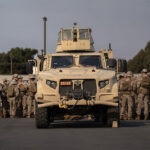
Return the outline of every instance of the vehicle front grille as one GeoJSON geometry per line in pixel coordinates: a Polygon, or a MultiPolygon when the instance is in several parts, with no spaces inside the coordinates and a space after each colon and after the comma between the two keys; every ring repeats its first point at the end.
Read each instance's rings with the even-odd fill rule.
{"type": "MultiPolygon", "coordinates": [[[[61,96],[67,96],[68,94],[68,93],[72,92],[73,88],[73,84],[69,85],[60,85],[59,83],[59,92],[61,96]]],[[[62,80],[61,79],[60,83],[63,82],[69,82],[70,81],[72,84],[72,80],[62,80]]]]}
{"type": "Polygon", "coordinates": [[[79,80],[81,79],[77,80],[60,80],[60,83],[69,83],[67,82],[72,83],[68,85],[62,84],[64,85],[59,84],[59,90],[60,96],[67,96],[69,100],[70,99],[72,98],[77,99],[81,99],[83,98],[89,100],[91,97],[96,95],[96,80],[94,79],[89,79],[81,80],[83,79],[79,80]]]}

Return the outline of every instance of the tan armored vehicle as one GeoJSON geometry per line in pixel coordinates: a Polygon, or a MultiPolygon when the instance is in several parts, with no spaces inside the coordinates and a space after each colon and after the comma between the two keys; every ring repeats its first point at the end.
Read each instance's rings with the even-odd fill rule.
{"type": "Polygon", "coordinates": [[[118,95],[118,90],[117,86],[116,73],[114,66],[115,62],[113,56],[111,48],[107,50],[101,50],[96,53],[93,45],[94,43],[91,34],[91,29],[89,28],[81,29],[75,26],[71,29],[61,29],[59,33],[58,32],[58,37],[56,53],[53,54],[39,55],[37,59],[37,77],[38,81],[37,83],[36,106],[36,114],[35,119],[37,128],[44,128],[48,127],[50,123],[57,119],[61,119],[67,115],[71,116],[77,115],[81,116],[90,115],[94,116],[95,121],[103,121],[104,124],[111,127],[114,123],[119,123],[118,95]]]}

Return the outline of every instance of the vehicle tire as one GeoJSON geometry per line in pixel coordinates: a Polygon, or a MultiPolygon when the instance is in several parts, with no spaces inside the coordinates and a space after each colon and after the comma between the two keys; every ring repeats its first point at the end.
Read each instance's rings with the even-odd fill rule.
{"type": "Polygon", "coordinates": [[[108,107],[107,110],[107,122],[106,123],[107,127],[112,127],[113,121],[117,121],[118,123],[118,127],[120,125],[120,121],[119,112],[119,107],[108,107]]]}
{"type": "Polygon", "coordinates": [[[49,119],[48,109],[46,108],[39,108],[38,109],[37,104],[36,102],[35,113],[35,117],[36,127],[39,128],[48,128],[50,122],[49,119]]]}

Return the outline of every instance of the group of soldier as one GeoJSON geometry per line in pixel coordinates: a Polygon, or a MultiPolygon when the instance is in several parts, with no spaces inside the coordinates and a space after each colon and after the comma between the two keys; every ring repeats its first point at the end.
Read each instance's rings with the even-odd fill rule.
{"type": "Polygon", "coordinates": [[[35,115],[35,96],[37,88],[36,83],[36,79],[34,75],[30,75],[29,78],[28,83],[25,83],[22,76],[18,75],[19,74],[14,74],[11,81],[6,80],[8,79],[3,79],[3,83],[1,84],[0,85],[0,95],[2,103],[2,115],[5,119],[7,117],[14,118],[21,117],[25,117],[29,118],[35,115]]]}
{"type": "Polygon", "coordinates": [[[143,69],[140,76],[137,77],[133,75],[131,71],[129,71],[125,74],[121,74],[119,77],[119,82],[118,84],[119,88],[120,106],[120,119],[125,120],[131,120],[133,119],[140,120],[142,116],[144,116],[144,120],[148,120],[149,118],[149,111],[150,93],[150,79],[147,69],[143,69]]]}

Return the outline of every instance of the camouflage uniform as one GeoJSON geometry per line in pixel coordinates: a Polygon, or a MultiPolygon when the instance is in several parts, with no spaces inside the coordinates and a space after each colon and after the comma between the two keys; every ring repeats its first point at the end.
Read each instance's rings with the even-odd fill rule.
{"type": "Polygon", "coordinates": [[[136,116],[137,100],[137,81],[136,77],[134,77],[133,73],[130,71],[128,71],[128,75],[130,76],[132,91],[131,89],[131,95],[133,103],[132,112],[133,112],[133,116],[136,116]]]}
{"type": "Polygon", "coordinates": [[[24,78],[20,76],[18,77],[19,81],[18,79],[18,85],[17,86],[19,91],[18,104],[18,108],[19,106],[22,110],[23,116],[24,118],[27,114],[27,94],[26,96],[27,90],[27,85],[24,84],[22,80],[24,78]]]}
{"type": "Polygon", "coordinates": [[[137,116],[136,120],[140,120],[141,112],[142,107],[144,107],[144,114],[145,118],[143,119],[148,120],[149,108],[148,109],[149,105],[148,107],[149,100],[149,96],[150,84],[150,79],[147,74],[147,69],[143,69],[142,72],[142,77],[138,79],[137,83],[138,93],[138,102],[137,109],[136,114],[137,112],[137,116]]]}
{"type": "Polygon", "coordinates": [[[8,90],[7,94],[10,107],[10,117],[13,118],[16,116],[16,109],[17,97],[19,96],[19,92],[17,87],[17,83],[14,79],[12,82],[11,80],[11,84],[8,86],[8,90]],[[11,92],[12,91],[14,92],[11,92]]]}
{"type": "Polygon", "coordinates": [[[128,111],[128,120],[131,120],[132,116],[132,111],[133,103],[131,95],[132,86],[131,88],[131,82],[130,78],[126,78],[128,79],[123,79],[121,83],[120,82],[120,86],[119,89],[120,87],[120,92],[122,96],[121,109],[120,111],[121,119],[124,119],[126,108],[127,105],[128,111]]]}
{"type": "MultiPolygon", "coordinates": [[[[121,107],[122,99],[122,95],[121,90],[122,82],[124,82],[123,79],[124,81],[125,74],[121,74],[119,77],[118,85],[119,97],[119,102],[120,112],[121,112],[121,108],[122,106],[121,107]]],[[[120,114],[121,117],[121,113],[120,114]]]]}
{"type": "Polygon", "coordinates": [[[7,79],[4,79],[3,82],[1,94],[2,106],[3,117],[6,118],[8,116],[9,112],[9,102],[7,100],[7,90],[8,88],[7,79]]]}
{"type": "Polygon", "coordinates": [[[27,100],[28,110],[28,118],[30,118],[33,112],[35,116],[35,95],[37,90],[37,86],[35,81],[35,77],[32,75],[31,74],[29,83],[28,88],[28,92],[27,90],[28,96],[27,100]]]}

